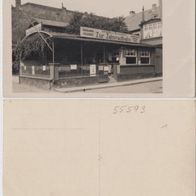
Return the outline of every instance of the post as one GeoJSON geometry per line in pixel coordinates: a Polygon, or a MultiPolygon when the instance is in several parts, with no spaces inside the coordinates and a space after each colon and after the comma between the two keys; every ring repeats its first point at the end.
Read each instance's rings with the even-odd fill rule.
{"type": "Polygon", "coordinates": [[[21,66],[21,53],[20,51],[19,60],[19,84],[21,84],[21,77],[22,73],[21,66]]]}
{"type": "Polygon", "coordinates": [[[52,41],[52,58],[53,72],[53,85],[55,81],[55,51],[54,42],[54,38],[52,41]]]}
{"type": "Polygon", "coordinates": [[[82,71],[83,61],[83,42],[81,42],[80,47],[81,61],[81,73],[82,75],[82,71]]]}
{"type": "Polygon", "coordinates": [[[104,45],[103,47],[103,59],[105,65],[106,63],[106,49],[104,45]]]}

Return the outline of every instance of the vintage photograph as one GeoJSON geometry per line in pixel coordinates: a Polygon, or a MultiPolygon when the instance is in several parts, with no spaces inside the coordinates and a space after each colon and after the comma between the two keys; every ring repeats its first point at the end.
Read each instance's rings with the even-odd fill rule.
{"type": "Polygon", "coordinates": [[[138,1],[134,0],[114,2],[112,1],[93,1],[95,2],[73,0],[72,2],[60,0],[51,1],[45,0],[12,0],[12,84],[13,92],[18,93],[45,92],[57,94],[81,92],[82,94],[87,93],[150,93],[163,94],[162,81],[163,61],[162,12],[162,0],[148,0],[138,1]]]}

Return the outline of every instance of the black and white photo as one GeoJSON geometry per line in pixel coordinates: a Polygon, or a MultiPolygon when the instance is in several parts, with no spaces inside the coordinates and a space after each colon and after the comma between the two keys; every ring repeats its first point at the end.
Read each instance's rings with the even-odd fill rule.
{"type": "MultiPolygon", "coordinates": [[[[68,93],[78,92],[103,93],[162,93],[162,61],[163,57],[162,52],[162,1],[155,0],[144,2],[129,1],[127,6],[120,2],[119,5],[119,13],[105,13],[102,9],[108,11],[105,5],[98,6],[97,10],[90,11],[91,7],[84,3],[80,10],[73,1],[72,9],[66,6],[66,2],[55,1],[55,4],[48,1],[39,2],[31,0],[27,1],[13,0],[12,9],[12,73],[13,91],[18,92],[35,92],[68,93]],[[129,6],[130,8],[129,12],[123,13],[129,6]],[[139,10],[134,12],[134,5],[139,10]],[[114,15],[122,13],[120,16],[114,15]]],[[[112,8],[112,1],[109,7],[112,8]]]]}

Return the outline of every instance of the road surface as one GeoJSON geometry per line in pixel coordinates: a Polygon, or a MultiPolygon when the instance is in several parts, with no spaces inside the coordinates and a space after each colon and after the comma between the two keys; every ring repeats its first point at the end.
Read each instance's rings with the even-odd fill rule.
{"type": "Polygon", "coordinates": [[[86,93],[124,93],[122,94],[127,93],[162,93],[162,81],[156,81],[154,82],[150,82],[138,84],[125,86],[121,86],[108,88],[99,89],[91,90],[86,91],[86,93]]]}
{"type": "Polygon", "coordinates": [[[120,86],[107,88],[90,90],[78,92],[65,93],[61,92],[57,92],[53,90],[44,90],[36,87],[23,84],[19,84],[18,78],[19,77],[15,76],[13,78],[13,92],[16,93],[41,93],[53,95],[57,96],[61,94],[62,96],[65,94],[73,94],[78,93],[82,94],[89,93],[106,93],[104,94],[111,93],[122,93],[122,94],[126,93],[130,94],[145,93],[162,93],[162,81],[147,82],[138,84],[133,84],[124,86],[120,86]]]}

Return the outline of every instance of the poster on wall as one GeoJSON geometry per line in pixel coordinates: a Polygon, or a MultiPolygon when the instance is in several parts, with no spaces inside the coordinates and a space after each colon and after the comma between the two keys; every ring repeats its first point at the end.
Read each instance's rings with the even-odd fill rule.
{"type": "Polygon", "coordinates": [[[72,64],[71,66],[71,70],[77,70],[77,65],[76,64],[72,64]]]}
{"type": "Polygon", "coordinates": [[[90,67],[90,76],[96,76],[96,65],[95,64],[91,64],[90,67]]]}

